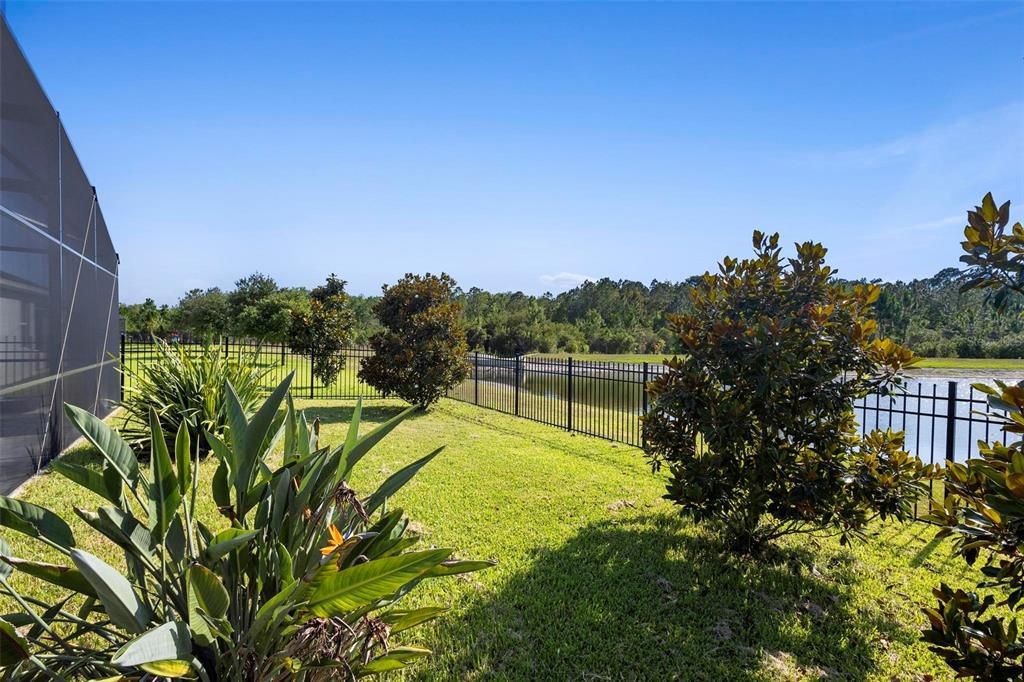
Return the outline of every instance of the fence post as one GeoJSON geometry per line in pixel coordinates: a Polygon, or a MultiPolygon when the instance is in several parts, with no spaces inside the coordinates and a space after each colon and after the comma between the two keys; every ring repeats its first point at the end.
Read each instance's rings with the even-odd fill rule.
{"type": "Polygon", "coordinates": [[[124,369],[125,363],[126,341],[126,335],[122,332],[120,340],[120,349],[119,362],[121,371],[120,372],[120,400],[124,401],[125,375],[124,369]]]}
{"type": "Polygon", "coordinates": [[[955,450],[956,413],[957,382],[949,381],[947,392],[947,415],[946,438],[946,459],[950,461],[954,460],[955,450]]]}
{"type": "Polygon", "coordinates": [[[311,351],[310,356],[310,371],[309,375],[310,381],[310,388],[309,395],[310,399],[314,398],[314,355],[311,351]]]}
{"type": "Polygon", "coordinates": [[[567,431],[573,431],[573,361],[571,356],[568,357],[567,390],[567,431]]]}
{"type": "Polygon", "coordinates": [[[474,351],[474,404],[479,405],[479,351],[474,351]]]}
{"type": "MultiPolygon", "coordinates": [[[[642,415],[646,416],[649,408],[648,399],[648,395],[646,390],[646,386],[649,380],[649,363],[645,361],[643,364],[642,381],[642,415]]],[[[642,447],[646,448],[646,437],[644,434],[643,424],[641,421],[641,443],[642,447]]]]}
{"type": "Polygon", "coordinates": [[[521,356],[517,355],[515,358],[514,367],[514,380],[515,384],[514,397],[514,412],[515,416],[519,416],[520,408],[520,389],[521,367],[521,356]]]}
{"type": "Polygon", "coordinates": [[[229,337],[225,334],[223,341],[223,347],[225,359],[227,359],[229,354],[229,337]]]}

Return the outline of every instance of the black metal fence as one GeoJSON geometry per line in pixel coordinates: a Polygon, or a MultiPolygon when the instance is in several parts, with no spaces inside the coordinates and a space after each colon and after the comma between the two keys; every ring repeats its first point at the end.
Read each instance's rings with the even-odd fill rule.
{"type": "MultiPolygon", "coordinates": [[[[472,369],[467,379],[450,390],[447,397],[564,429],[638,447],[642,446],[641,417],[650,409],[644,385],[667,369],[659,363],[621,363],[532,356],[502,357],[473,352],[467,356],[472,369]]],[[[872,395],[856,402],[855,408],[862,431],[889,428],[905,432],[906,449],[930,464],[944,459],[962,461],[977,454],[977,440],[1005,439],[1001,424],[989,418],[986,397],[968,382],[921,378],[910,381],[905,392],[890,396],[872,395]]],[[[311,356],[295,353],[285,345],[226,339],[221,342],[227,356],[254,363],[265,372],[264,386],[269,390],[294,370],[293,394],[297,397],[320,399],[380,398],[379,392],[358,379],[361,362],[373,352],[363,347],[342,350],[345,360],[343,372],[327,386],[313,376],[311,356]]],[[[122,338],[121,362],[137,370],[158,353],[152,344],[133,343],[122,338]]],[[[124,388],[131,387],[131,373],[126,373],[124,388]]],[[[200,344],[183,344],[187,348],[201,349],[200,344]]]]}
{"type": "MultiPolygon", "coordinates": [[[[373,354],[371,350],[364,348],[349,348],[341,351],[345,361],[343,369],[332,383],[325,384],[313,375],[313,357],[295,352],[287,345],[224,337],[219,343],[222,353],[230,359],[250,363],[263,373],[262,385],[269,391],[280,383],[291,372],[296,373],[292,385],[292,395],[298,398],[328,399],[380,398],[380,393],[357,378],[363,359],[373,354]]],[[[160,352],[156,344],[132,342],[122,335],[121,342],[121,363],[131,371],[122,372],[121,397],[135,385],[133,373],[143,369],[147,363],[156,360],[160,352]]],[[[174,348],[200,353],[204,347],[201,342],[173,343],[174,348]]]]}

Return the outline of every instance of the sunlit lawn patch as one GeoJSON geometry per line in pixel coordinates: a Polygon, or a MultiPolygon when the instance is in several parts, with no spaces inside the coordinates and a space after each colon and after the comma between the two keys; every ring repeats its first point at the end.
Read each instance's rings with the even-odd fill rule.
{"type": "MultiPolygon", "coordinates": [[[[756,563],[723,556],[713,535],[680,520],[672,507],[661,499],[662,486],[635,449],[449,401],[402,424],[362,462],[353,487],[365,491],[408,462],[438,446],[448,445],[391,503],[407,509],[428,544],[458,547],[462,556],[498,559],[498,567],[457,580],[422,584],[410,603],[451,603],[454,613],[419,633],[438,655],[415,671],[424,678],[581,679],[811,679],[830,672],[846,679],[910,679],[919,672],[947,680],[948,674],[918,640],[919,605],[941,579],[961,587],[973,584],[962,562],[951,559],[947,547],[932,541],[934,529],[923,524],[874,526],[872,542],[846,550],[833,541],[790,540],[772,563],[756,563]]],[[[43,475],[29,485],[22,497],[49,507],[94,506],[99,500],[54,475],[43,475]]],[[[322,418],[322,442],[339,443],[352,410],[352,402],[300,402],[309,415],[322,418]]],[[[364,427],[381,422],[402,409],[397,401],[377,401],[364,405],[364,427]]],[[[51,556],[23,537],[4,532],[18,551],[51,556]]],[[[69,512],[77,537],[96,537],[69,512]]],[[[87,550],[111,556],[114,548],[85,544],[87,550]]],[[[217,518],[212,499],[207,501],[205,517],[217,518]]],[[[202,476],[212,476],[213,467],[202,466],[202,476]]]]}

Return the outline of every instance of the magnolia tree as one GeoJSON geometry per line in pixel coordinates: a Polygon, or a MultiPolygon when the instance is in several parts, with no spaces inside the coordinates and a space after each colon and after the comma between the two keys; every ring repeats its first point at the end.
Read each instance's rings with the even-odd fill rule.
{"type": "Polygon", "coordinates": [[[648,386],[653,405],[643,424],[646,453],[654,469],[668,468],[668,497],[696,521],[718,524],[734,551],[756,552],[785,534],[825,531],[839,533],[842,542],[861,536],[867,523],[876,516],[902,519],[911,515],[928,469],[903,450],[903,434],[886,431],[858,435],[852,401],[869,393],[889,391],[901,384],[900,371],[917,360],[911,352],[888,339],[877,338],[870,311],[881,290],[872,284],[849,286],[835,282],[835,272],[825,264],[826,248],[812,242],[796,245],[796,258],[783,258],[778,235],[753,234],[754,258],[743,260],[725,258],[716,274],[706,273],[691,290],[692,312],[668,316],[685,354],[667,362],[667,370],[648,386]]]}
{"type": "Polygon", "coordinates": [[[383,287],[383,297],[375,304],[375,311],[383,329],[369,339],[375,355],[363,361],[359,377],[386,396],[395,395],[413,404],[426,407],[434,403],[450,389],[467,378],[470,370],[466,355],[468,349],[465,332],[460,322],[461,306],[454,298],[455,282],[449,275],[434,276],[429,273],[423,276],[408,274],[395,284],[383,287]]]}
{"type": "MultiPolygon", "coordinates": [[[[1011,386],[998,381],[995,388],[980,383],[974,386],[989,395],[990,419],[1003,426],[1003,441],[979,442],[979,457],[947,466],[944,504],[934,504],[929,519],[943,527],[938,535],[955,537],[956,551],[971,566],[984,556],[979,587],[995,588],[999,591],[981,596],[977,592],[951,588],[944,583],[933,592],[937,603],[924,609],[930,623],[922,636],[959,676],[991,680],[1020,679],[1024,674],[1024,642],[1015,619],[1009,620],[990,611],[995,604],[1015,613],[1024,608],[1024,444],[1020,440],[1024,430],[1024,382],[1011,386]]],[[[969,212],[961,261],[968,265],[962,290],[981,288],[988,291],[990,303],[1003,310],[1012,299],[1024,296],[1024,227],[1018,222],[1009,229],[1010,201],[998,206],[989,193],[978,207],[969,212]]]]}

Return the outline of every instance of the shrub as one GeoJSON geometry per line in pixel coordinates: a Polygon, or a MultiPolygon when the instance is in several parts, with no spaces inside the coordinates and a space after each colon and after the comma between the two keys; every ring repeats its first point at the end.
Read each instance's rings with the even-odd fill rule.
{"type": "Polygon", "coordinates": [[[357,406],[345,442],[335,448],[318,446],[316,433],[286,400],[289,376],[249,418],[229,384],[229,438],[208,437],[219,463],[209,490],[200,491],[197,467],[190,466],[188,429],[180,428],[175,441],[176,466],[162,442],[159,416],[150,414],[154,448],[152,469],[147,476],[121,437],[98,418],[68,405],[67,415],[103,458],[102,472],[57,460],[53,469],[106,500],[96,511],[75,511],[94,530],[124,551],[125,565],[121,571],[81,548],[67,523],[51,510],[0,496],[0,524],[36,538],[65,555],[60,566],[12,556],[6,547],[0,560],[0,592],[20,603],[24,612],[0,618],[1,666],[9,678],[118,679],[191,678],[246,681],[348,679],[401,668],[430,651],[418,646],[396,646],[391,638],[442,613],[438,607],[401,608],[397,602],[422,580],[479,570],[491,562],[452,560],[452,549],[409,550],[417,542],[401,509],[385,510],[385,502],[439,452],[431,453],[393,474],[372,494],[362,497],[345,484],[353,468],[374,445],[409,414],[409,410],[359,438],[359,410],[357,406]],[[68,596],[46,603],[21,595],[8,579],[15,569],[66,590],[68,596]],[[197,496],[211,494],[224,518],[210,526],[198,517],[197,496]],[[70,596],[79,599],[80,608],[65,607],[70,596]],[[272,451],[283,441],[283,459],[272,451]]]}
{"type": "Polygon", "coordinates": [[[468,350],[465,333],[460,324],[461,306],[453,298],[454,280],[444,273],[439,277],[429,274],[423,276],[408,274],[394,285],[383,287],[383,295],[374,308],[384,329],[369,340],[375,355],[363,361],[359,374],[360,379],[376,388],[385,396],[395,395],[415,405],[428,406],[434,403],[450,389],[468,377],[470,368],[465,356],[468,350]]]}
{"type": "MultiPolygon", "coordinates": [[[[998,603],[1016,614],[1024,605],[1024,444],[1019,440],[1024,431],[1024,383],[1012,386],[998,381],[995,388],[979,383],[974,387],[986,393],[992,413],[988,418],[1002,425],[1007,442],[979,443],[979,456],[964,463],[947,463],[944,504],[933,503],[929,519],[942,526],[938,536],[956,538],[956,551],[970,566],[985,556],[979,587],[1000,589],[1004,596],[998,603]]],[[[1024,641],[1016,621],[985,613],[997,601],[991,594],[981,598],[977,593],[951,588],[944,584],[934,590],[935,606],[923,608],[929,623],[922,636],[959,676],[991,680],[1019,679],[1024,673],[1024,641]]],[[[981,287],[989,292],[988,301],[1002,311],[1016,298],[1024,294],[1024,227],[1017,222],[1007,235],[1010,202],[998,208],[990,193],[986,195],[980,206],[969,212],[961,260],[969,265],[964,290],[981,287]]]]}
{"type": "Polygon", "coordinates": [[[720,524],[733,548],[748,553],[785,534],[837,530],[844,542],[860,535],[873,515],[903,519],[912,513],[914,499],[924,491],[921,480],[926,468],[902,449],[902,433],[880,432],[857,436],[852,400],[873,391],[886,391],[900,382],[899,370],[915,360],[911,352],[888,340],[874,338],[875,322],[868,316],[880,290],[876,285],[843,286],[832,281],[834,273],[824,262],[826,248],[813,242],[797,245],[797,258],[783,260],[777,234],[767,237],[755,231],[753,260],[725,259],[716,275],[706,273],[691,291],[692,313],[669,317],[686,355],[667,361],[667,371],[648,386],[654,403],[643,424],[647,454],[655,470],[667,465],[670,477],[666,496],[696,521],[720,524]]]}
{"type": "Polygon", "coordinates": [[[186,423],[191,441],[199,443],[203,430],[221,437],[228,423],[228,398],[225,387],[229,383],[233,386],[244,411],[250,414],[259,403],[262,392],[262,383],[270,369],[259,369],[255,361],[255,352],[242,354],[233,359],[218,346],[207,345],[198,350],[170,344],[154,337],[153,353],[136,366],[122,363],[121,370],[129,379],[121,405],[123,411],[122,437],[137,451],[148,455],[151,446],[149,416],[151,410],[155,410],[160,419],[165,443],[172,443],[181,423],[186,423]]]}
{"type": "Polygon", "coordinates": [[[347,282],[338,278],[332,273],[325,284],[317,287],[310,291],[309,311],[293,311],[290,329],[290,344],[293,350],[312,357],[312,372],[324,385],[332,384],[344,367],[345,359],[341,352],[349,342],[355,316],[349,305],[349,298],[344,289],[347,282]]]}

